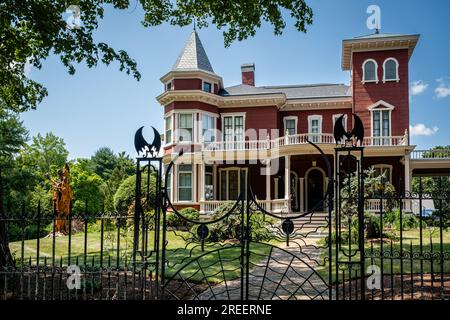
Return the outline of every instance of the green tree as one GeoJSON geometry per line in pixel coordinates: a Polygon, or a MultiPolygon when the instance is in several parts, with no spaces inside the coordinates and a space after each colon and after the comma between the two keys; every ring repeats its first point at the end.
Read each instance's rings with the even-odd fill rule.
{"type": "Polygon", "coordinates": [[[19,194],[23,194],[26,189],[28,179],[27,175],[20,172],[17,168],[15,159],[20,149],[24,147],[28,138],[28,132],[19,119],[18,115],[0,106],[0,173],[3,179],[3,187],[4,197],[9,199],[11,202],[14,190],[20,190],[19,194]]]}
{"type": "MultiPolygon", "coordinates": [[[[136,174],[127,178],[121,183],[114,196],[114,209],[123,214],[125,212],[130,212],[134,205],[136,194],[135,190],[136,184],[136,174]]],[[[145,210],[152,209],[151,201],[155,196],[155,186],[156,178],[155,174],[152,174],[150,180],[149,196],[148,203],[146,199],[147,191],[146,179],[142,179],[141,184],[141,201],[145,210]]]]}
{"type": "Polygon", "coordinates": [[[99,175],[102,179],[106,181],[110,178],[113,171],[117,164],[117,158],[114,153],[113,150],[107,147],[102,147],[96,151],[94,155],[90,158],[90,163],[94,172],[99,175]]]}
{"type": "MultiPolygon", "coordinates": [[[[28,138],[28,133],[16,114],[5,109],[0,102],[0,218],[3,218],[5,210],[4,203],[4,198],[10,194],[15,184],[19,184],[23,182],[18,175],[14,165],[15,161],[14,159],[19,151],[25,144],[28,138]]],[[[12,259],[8,244],[7,238],[5,221],[1,220],[0,223],[0,267],[11,264],[12,263],[12,259]]]]}
{"type": "Polygon", "coordinates": [[[104,195],[104,208],[106,212],[110,212],[114,211],[114,196],[121,183],[127,178],[133,174],[135,170],[135,164],[128,155],[124,152],[120,152],[117,156],[116,161],[116,167],[112,170],[111,175],[104,185],[103,191],[104,195]]]}
{"type": "Polygon", "coordinates": [[[71,185],[74,192],[73,213],[82,213],[85,211],[87,202],[87,209],[89,214],[96,214],[101,211],[103,203],[103,198],[102,187],[104,183],[100,176],[91,170],[88,159],[78,159],[75,163],[70,166],[71,181],[71,185]]]}
{"type": "Polygon", "coordinates": [[[48,133],[44,136],[40,134],[32,138],[32,143],[21,150],[20,154],[17,160],[21,169],[31,171],[37,183],[43,183],[45,175],[49,174],[53,177],[57,177],[58,170],[62,169],[67,161],[68,153],[63,139],[56,136],[52,133],[48,133]]]}
{"type": "Polygon", "coordinates": [[[223,30],[225,45],[229,46],[236,39],[240,41],[254,35],[263,21],[272,25],[275,34],[280,35],[286,26],[282,13],[286,12],[294,21],[295,28],[299,31],[306,32],[306,26],[312,23],[312,9],[302,0],[237,0],[233,1],[213,0],[176,0],[145,0],[133,1],[131,5],[129,0],[75,0],[71,1],[61,0],[3,0],[0,4],[0,36],[2,40],[0,47],[0,100],[15,111],[23,111],[36,107],[48,93],[42,84],[28,78],[25,72],[30,65],[40,69],[44,60],[51,54],[57,55],[70,74],[75,74],[75,64],[83,63],[90,67],[94,67],[101,63],[108,65],[117,61],[120,70],[132,75],[139,80],[141,76],[136,63],[125,51],[114,49],[104,42],[96,42],[93,35],[104,15],[104,10],[108,6],[118,10],[126,10],[139,3],[144,12],[143,25],[147,27],[156,26],[166,23],[176,26],[187,26],[196,20],[198,27],[205,27],[210,23],[223,30]],[[69,27],[66,21],[67,17],[65,13],[70,4],[79,7],[81,24],[69,27]]]}

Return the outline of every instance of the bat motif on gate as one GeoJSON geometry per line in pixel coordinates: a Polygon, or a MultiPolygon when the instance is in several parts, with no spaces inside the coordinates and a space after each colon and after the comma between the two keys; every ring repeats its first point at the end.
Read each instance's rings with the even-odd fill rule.
{"type": "Polygon", "coordinates": [[[343,120],[345,115],[341,115],[336,121],[334,128],[334,138],[337,144],[341,143],[344,144],[351,142],[353,146],[356,146],[358,141],[360,142],[360,145],[362,145],[364,137],[364,127],[362,122],[360,118],[355,114],[353,114],[354,120],[354,126],[352,131],[346,131],[343,124],[343,120]]]}
{"type": "Polygon", "coordinates": [[[142,132],[144,126],[143,126],[137,130],[135,134],[134,142],[136,151],[138,155],[142,154],[145,158],[149,158],[149,154],[152,157],[157,157],[159,153],[161,146],[161,138],[159,133],[153,126],[152,128],[154,133],[154,137],[152,143],[148,143],[144,138],[142,132]]]}

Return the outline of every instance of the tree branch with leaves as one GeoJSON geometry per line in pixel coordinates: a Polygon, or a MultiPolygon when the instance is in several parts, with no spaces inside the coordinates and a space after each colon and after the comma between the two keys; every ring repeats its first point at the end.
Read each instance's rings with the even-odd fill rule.
{"type": "Polygon", "coordinates": [[[43,61],[51,54],[57,55],[70,74],[74,74],[76,70],[75,65],[83,63],[92,69],[100,63],[108,65],[114,62],[119,63],[119,70],[139,80],[141,76],[135,60],[131,58],[125,50],[114,49],[106,43],[94,41],[94,33],[104,16],[105,9],[109,7],[118,10],[126,10],[139,4],[144,11],[143,26],[150,27],[167,23],[171,25],[183,27],[191,24],[195,21],[198,27],[205,27],[211,24],[223,31],[225,46],[229,46],[235,40],[241,41],[255,35],[258,28],[265,22],[273,25],[275,35],[281,35],[286,25],[282,12],[287,12],[294,21],[295,28],[301,32],[306,32],[306,26],[312,23],[313,12],[304,0],[236,0],[232,1],[214,0],[135,0],[136,2],[125,0],[4,0],[0,4],[0,101],[17,113],[36,108],[49,93],[44,85],[27,77],[26,70],[30,65],[41,70],[43,61]],[[80,25],[71,29],[63,17],[70,5],[80,9],[80,25]]]}

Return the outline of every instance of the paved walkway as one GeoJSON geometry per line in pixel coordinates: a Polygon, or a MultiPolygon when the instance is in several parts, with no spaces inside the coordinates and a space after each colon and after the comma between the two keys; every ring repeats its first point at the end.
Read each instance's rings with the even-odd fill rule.
{"type": "MultiPolygon", "coordinates": [[[[249,272],[249,299],[261,299],[266,300],[277,299],[281,299],[285,300],[289,299],[308,300],[315,299],[319,300],[328,299],[328,288],[325,282],[314,271],[318,266],[316,261],[323,263],[319,258],[323,249],[318,249],[314,247],[320,238],[314,238],[310,239],[304,238],[300,241],[291,241],[289,248],[285,243],[273,248],[271,254],[260,261],[256,264],[252,265],[249,272]],[[301,243],[301,251],[300,248],[297,243],[301,243]]],[[[220,284],[211,286],[196,298],[203,300],[212,299],[236,300],[240,299],[241,289],[241,282],[239,278],[231,281],[225,281],[220,284]]]]}

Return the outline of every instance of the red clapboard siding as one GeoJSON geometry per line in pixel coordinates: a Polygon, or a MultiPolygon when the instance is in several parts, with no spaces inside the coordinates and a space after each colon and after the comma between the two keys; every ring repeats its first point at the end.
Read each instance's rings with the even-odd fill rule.
{"type": "Polygon", "coordinates": [[[392,135],[396,136],[403,135],[405,131],[409,126],[409,115],[408,60],[408,50],[404,49],[400,50],[377,51],[369,52],[355,52],[353,55],[353,92],[354,110],[362,120],[365,128],[365,136],[371,136],[371,115],[368,109],[370,106],[381,100],[385,101],[395,106],[392,116],[392,135]],[[386,59],[391,57],[395,58],[399,63],[399,82],[389,82],[383,83],[383,64],[386,59]],[[364,61],[369,58],[375,60],[378,65],[378,76],[379,82],[362,84],[362,78],[363,74],[362,67],[364,61]]]}

